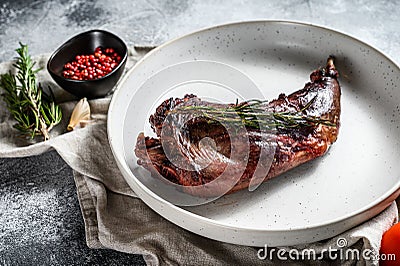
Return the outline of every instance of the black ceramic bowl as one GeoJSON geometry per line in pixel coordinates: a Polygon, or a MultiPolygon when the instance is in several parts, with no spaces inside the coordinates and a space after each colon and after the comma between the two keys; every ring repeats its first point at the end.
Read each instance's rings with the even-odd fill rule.
{"type": "Polygon", "coordinates": [[[77,35],[67,41],[56,50],[50,58],[47,64],[48,71],[56,83],[64,89],[74,95],[80,98],[86,97],[90,99],[102,97],[109,93],[122,75],[127,60],[128,52],[126,44],[117,36],[109,32],[102,30],[91,30],[77,35]],[[106,48],[112,48],[121,56],[121,60],[118,66],[113,69],[114,70],[101,78],[90,80],[74,80],[65,78],[62,76],[63,68],[66,63],[74,60],[77,55],[88,54],[93,54],[95,50],[98,46],[106,48]]]}

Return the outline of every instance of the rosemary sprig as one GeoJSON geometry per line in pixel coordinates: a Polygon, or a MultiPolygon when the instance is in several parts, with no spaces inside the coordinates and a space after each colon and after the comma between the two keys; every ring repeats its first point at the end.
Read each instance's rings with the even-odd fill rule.
{"type": "Polygon", "coordinates": [[[313,103],[316,99],[316,96],[298,111],[292,112],[271,112],[261,106],[268,101],[252,100],[239,104],[238,102],[234,105],[225,107],[207,106],[184,106],[178,107],[172,110],[173,113],[186,112],[198,112],[199,115],[208,119],[210,123],[219,122],[238,124],[254,129],[271,131],[279,129],[299,129],[307,127],[312,127],[321,124],[326,126],[335,127],[336,125],[329,120],[314,116],[306,115],[305,112],[313,103]]]}
{"type": "Polygon", "coordinates": [[[0,85],[5,91],[2,95],[7,107],[17,122],[13,127],[25,134],[33,138],[37,135],[42,135],[45,140],[49,139],[49,131],[61,121],[62,115],[61,109],[54,101],[54,95],[49,87],[50,94],[45,93],[41,85],[36,83],[36,74],[42,69],[33,69],[35,64],[32,60],[28,53],[28,46],[20,43],[20,48],[15,49],[19,56],[13,66],[17,68],[17,74],[13,76],[11,72],[0,75],[0,85]]]}

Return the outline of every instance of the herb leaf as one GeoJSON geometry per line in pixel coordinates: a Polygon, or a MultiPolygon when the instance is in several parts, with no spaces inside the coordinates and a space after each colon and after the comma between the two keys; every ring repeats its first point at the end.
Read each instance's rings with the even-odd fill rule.
{"type": "Polygon", "coordinates": [[[191,105],[185,106],[179,106],[171,111],[171,113],[190,112],[199,112],[200,116],[210,119],[211,124],[214,121],[243,125],[247,127],[262,130],[273,131],[279,129],[283,130],[294,129],[299,129],[307,127],[313,127],[320,124],[325,126],[336,127],[336,124],[325,118],[310,116],[303,113],[314,103],[316,98],[314,96],[300,111],[286,112],[274,112],[268,111],[261,106],[267,103],[267,101],[251,100],[241,103],[237,101],[235,105],[223,107],[191,105]]]}
{"type": "Polygon", "coordinates": [[[17,123],[13,126],[18,130],[25,135],[29,135],[33,138],[38,135],[43,136],[44,140],[49,139],[49,131],[61,121],[62,115],[61,108],[55,104],[54,96],[50,89],[51,95],[46,94],[41,86],[36,81],[36,74],[42,69],[33,69],[36,63],[33,61],[28,53],[28,46],[20,43],[20,48],[16,49],[17,54],[20,56],[16,58],[16,63],[12,65],[18,70],[17,75],[12,75],[12,72],[0,75],[0,87],[4,89],[3,98],[7,105],[7,107],[17,123]]]}

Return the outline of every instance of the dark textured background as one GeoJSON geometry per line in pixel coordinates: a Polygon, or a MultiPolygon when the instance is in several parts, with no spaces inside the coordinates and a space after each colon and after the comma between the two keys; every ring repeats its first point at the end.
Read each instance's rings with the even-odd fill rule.
{"type": "Polygon", "coordinates": [[[85,244],[84,226],[78,202],[71,168],[53,151],[39,156],[17,159],[0,159],[0,166],[1,171],[0,192],[0,265],[68,265],[72,264],[137,265],[145,265],[141,256],[126,254],[110,250],[99,250],[89,249],[85,244]]]}
{"type": "MultiPolygon", "coordinates": [[[[0,1],[0,62],[13,59],[19,40],[29,45],[31,54],[50,53],[66,40],[79,32],[95,28],[101,28],[114,32],[125,40],[128,45],[156,45],[168,40],[196,29],[216,24],[248,19],[288,19],[309,22],[333,28],[352,35],[376,47],[392,57],[395,62],[400,62],[400,21],[398,13],[399,1],[321,1],[315,0],[295,1],[249,1],[187,0],[139,0],[135,1],[89,0],[38,0],[32,1],[18,0],[0,1]]],[[[125,254],[110,250],[96,250],[88,249],[85,243],[84,226],[79,207],[71,170],[55,151],[38,156],[18,159],[0,159],[0,265],[83,265],[87,264],[116,265],[139,265],[144,263],[140,256],[125,254]]]]}

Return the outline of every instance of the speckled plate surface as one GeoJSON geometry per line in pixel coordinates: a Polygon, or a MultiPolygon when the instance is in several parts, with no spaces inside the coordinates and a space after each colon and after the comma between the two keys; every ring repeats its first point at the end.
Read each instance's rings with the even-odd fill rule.
{"type": "Polygon", "coordinates": [[[399,195],[400,179],[400,68],[382,53],[353,37],[325,28],[296,22],[274,21],[253,21],[220,26],[199,31],[169,42],[152,51],[129,72],[114,94],[109,112],[108,131],[110,142],[116,160],[126,180],[138,196],[149,206],[170,221],[195,233],[214,239],[237,244],[256,246],[275,246],[299,244],[325,239],[334,236],[369,219],[383,210],[399,195]],[[138,97],[142,84],[153,75],[166,67],[188,61],[201,60],[219,61],[241,71],[253,81],[267,99],[274,99],[281,93],[290,93],[303,87],[309,75],[316,67],[324,65],[327,58],[331,54],[335,55],[342,88],[342,122],[338,140],[325,156],[296,168],[263,184],[253,192],[243,191],[223,197],[210,203],[194,207],[178,207],[156,195],[137,178],[146,172],[137,165],[133,150],[138,131],[145,131],[148,115],[154,107],[153,97],[159,99],[164,84],[158,84],[159,89],[138,97]]]}

